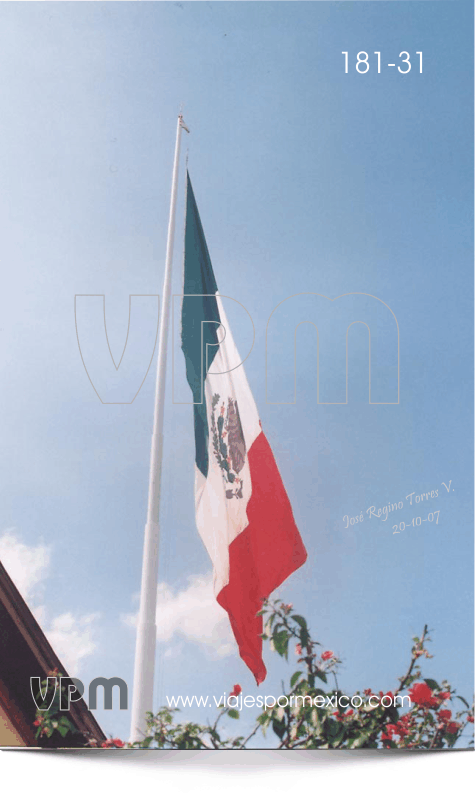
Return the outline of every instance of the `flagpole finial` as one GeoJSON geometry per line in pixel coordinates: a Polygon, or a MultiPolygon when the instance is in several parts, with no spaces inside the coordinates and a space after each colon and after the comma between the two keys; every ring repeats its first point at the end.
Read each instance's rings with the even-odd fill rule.
{"type": "Polygon", "coordinates": [[[182,128],[188,133],[190,133],[190,131],[186,125],[184,121],[182,113],[180,112],[178,117],[181,128],[182,128]]]}

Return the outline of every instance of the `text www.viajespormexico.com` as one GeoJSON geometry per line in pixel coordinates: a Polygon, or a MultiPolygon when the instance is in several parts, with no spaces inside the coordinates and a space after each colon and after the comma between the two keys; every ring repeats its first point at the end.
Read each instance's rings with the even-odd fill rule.
{"type": "Polygon", "coordinates": [[[166,696],[168,708],[199,707],[231,708],[241,710],[245,708],[262,708],[267,709],[277,707],[283,708],[287,707],[314,706],[318,708],[358,708],[365,705],[375,708],[380,705],[386,708],[391,706],[411,708],[412,702],[408,695],[403,696],[399,695],[393,696],[387,694],[382,696],[370,695],[364,699],[359,695],[348,696],[344,695],[335,695],[331,696],[317,695],[313,698],[309,695],[283,695],[276,697],[267,695],[255,697],[251,695],[244,696],[242,693],[238,695],[204,696],[166,696]]]}

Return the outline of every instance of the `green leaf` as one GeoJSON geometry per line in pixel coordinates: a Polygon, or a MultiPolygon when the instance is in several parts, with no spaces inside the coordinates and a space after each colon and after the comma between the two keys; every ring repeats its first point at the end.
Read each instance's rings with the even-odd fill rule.
{"type": "Polygon", "coordinates": [[[363,747],[371,735],[371,733],[361,733],[357,736],[352,737],[349,741],[348,749],[353,750],[357,750],[359,747],[363,747]]]}
{"type": "Polygon", "coordinates": [[[306,648],[308,644],[309,640],[309,635],[307,630],[303,628],[301,628],[299,637],[300,639],[301,647],[306,648]]]}
{"type": "Polygon", "coordinates": [[[275,649],[278,654],[287,658],[288,653],[288,649],[289,637],[288,633],[285,629],[281,631],[274,631],[273,636],[273,641],[275,649]]]}
{"type": "Polygon", "coordinates": [[[462,701],[466,707],[470,710],[470,707],[468,703],[464,698],[459,695],[454,695],[454,697],[455,697],[462,701]]]}
{"type": "Polygon", "coordinates": [[[386,708],[386,713],[388,717],[389,717],[392,723],[397,723],[399,719],[399,713],[396,707],[394,706],[390,706],[386,708]]]}
{"type": "Polygon", "coordinates": [[[291,619],[292,619],[300,626],[301,630],[299,635],[302,646],[306,647],[309,641],[309,637],[306,619],[299,615],[291,615],[291,619]]]}
{"type": "Polygon", "coordinates": [[[321,670],[317,670],[316,673],[317,677],[325,683],[327,683],[327,677],[325,672],[321,670]]]}
{"type": "Polygon", "coordinates": [[[70,729],[72,730],[74,727],[74,726],[70,720],[65,716],[61,716],[59,720],[58,723],[66,726],[70,729]]]}
{"type": "Polygon", "coordinates": [[[291,688],[295,685],[299,678],[302,674],[302,671],[296,671],[292,676],[290,680],[290,684],[291,688]]]}
{"type": "Polygon", "coordinates": [[[66,727],[66,726],[59,724],[58,723],[57,731],[62,735],[60,736],[65,737],[69,732],[69,728],[66,727]]]}
{"type": "Polygon", "coordinates": [[[286,725],[285,721],[280,721],[275,718],[274,719],[272,725],[273,730],[280,739],[282,739],[285,733],[286,729],[286,725]]]}
{"type": "Polygon", "coordinates": [[[326,737],[327,737],[331,743],[339,734],[341,730],[341,726],[339,722],[328,716],[324,723],[324,729],[326,737]]]}
{"type": "Polygon", "coordinates": [[[291,615],[291,619],[292,619],[299,624],[302,628],[307,629],[307,624],[306,619],[299,615],[291,615]]]}
{"type": "Polygon", "coordinates": [[[258,721],[260,725],[264,726],[268,724],[269,724],[271,718],[269,714],[266,713],[268,712],[263,713],[257,717],[257,721],[258,721]]]}
{"type": "Polygon", "coordinates": [[[238,711],[235,709],[231,709],[227,711],[228,716],[229,716],[234,719],[239,719],[239,711],[238,711]]]}
{"type": "Polygon", "coordinates": [[[340,724],[340,727],[339,732],[331,741],[332,746],[337,746],[343,739],[345,735],[346,730],[343,724],[340,724]]]}
{"type": "Polygon", "coordinates": [[[449,747],[453,747],[458,738],[458,734],[453,734],[445,733],[445,738],[447,742],[449,747]]]}
{"type": "Polygon", "coordinates": [[[425,678],[427,679],[424,679],[425,683],[433,690],[440,690],[440,688],[438,684],[435,680],[429,678],[425,678]]]}

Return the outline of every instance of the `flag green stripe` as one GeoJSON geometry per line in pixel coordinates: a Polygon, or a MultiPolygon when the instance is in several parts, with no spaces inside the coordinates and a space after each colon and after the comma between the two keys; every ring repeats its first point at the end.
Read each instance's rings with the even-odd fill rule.
{"type": "Polygon", "coordinates": [[[187,189],[185,235],[184,280],[184,295],[182,309],[182,347],[186,363],[186,376],[193,394],[196,455],[196,465],[206,478],[208,473],[208,445],[209,433],[206,402],[204,394],[204,381],[207,355],[209,368],[218,350],[218,342],[217,331],[220,320],[216,297],[217,287],[208,250],[190,179],[187,172],[187,189]],[[185,294],[214,294],[211,296],[189,297],[185,294]],[[203,324],[203,321],[217,322],[203,324]],[[209,343],[208,355],[206,347],[209,343]]]}

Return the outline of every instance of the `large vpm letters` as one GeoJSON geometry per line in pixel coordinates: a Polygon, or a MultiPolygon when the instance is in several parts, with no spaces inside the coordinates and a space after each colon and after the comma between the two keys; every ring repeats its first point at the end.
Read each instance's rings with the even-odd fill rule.
{"type": "Polygon", "coordinates": [[[349,361],[356,360],[358,368],[368,369],[368,404],[399,404],[399,327],[396,317],[390,307],[378,297],[364,293],[347,293],[332,299],[319,293],[300,293],[287,298],[276,307],[268,321],[266,335],[266,399],[268,404],[297,404],[297,361],[299,377],[305,378],[310,369],[316,377],[316,404],[348,404],[348,379],[349,361]],[[304,323],[314,326],[313,345],[297,346],[299,329],[304,323]],[[351,341],[357,324],[367,329],[366,344],[362,345],[362,335],[351,341]]]}
{"type": "Polygon", "coordinates": [[[124,332],[124,346],[117,365],[112,352],[106,322],[106,302],[104,294],[77,294],[74,305],[76,332],[81,359],[90,382],[101,403],[106,404],[131,404],[139,393],[151,366],[158,336],[159,312],[159,295],[129,295],[128,325],[124,332]]]}
{"type": "Polygon", "coordinates": [[[174,295],[172,308],[173,324],[173,404],[201,404],[203,400],[203,387],[208,368],[208,362],[212,362],[209,374],[225,373],[234,370],[242,365],[249,356],[253,348],[255,337],[255,330],[253,320],[244,305],[231,297],[218,294],[187,294],[183,295],[174,295]],[[221,323],[212,320],[201,322],[201,394],[190,401],[189,396],[190,389],[182,366],[181,341],[181,327],[179,322],[181,302],[185,300],[188,304],[195,303],[200,307],[203,303],[203,298],[219,299],[221,323]],[[228,324],[224,307],[236,309],[236,304],[245,312],[238,310],[240,322],[245,324],[241,337],[252,336],[247,354],[243,357],[236,352],[236,356],[227,362],[227,368],[216,372],[216,365],[212,355],[212,350],[217,348],[224,342],[227,333],[226,328],[228,324]],[[214,329],[214,335],[208,335],[205,331],[205,324],[214,329]],[[215,339],[216,343],[203,342],[211,337],[215,339]],[[178,354],[179,358],[178,367],[175,367],[175,360],[178,354]],[[234,302],[234,306],[229,305],[229,301],[234,302]],[[246,319],[244,313],[248,317],[250,324],[246,319]]]}

